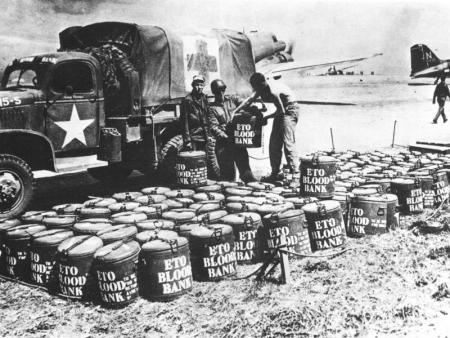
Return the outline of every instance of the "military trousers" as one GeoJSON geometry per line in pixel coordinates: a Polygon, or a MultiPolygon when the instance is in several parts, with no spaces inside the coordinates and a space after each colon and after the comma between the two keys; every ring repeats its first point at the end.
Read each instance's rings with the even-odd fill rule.
{"type": "Polygon", "coordinates": [[[228,140],[216,140],[216,154],[218,162],[220,169],[220,180],[234,181],[236,177],[235,166],[236,163],[240,176],[241,180],[245,182],[254,180],[253,175],[250,168],[248,152],[246,148],[240,147],[233,144],[228,140]]]}
{"type": "Polygon", "coordinates": [[[300,108],[297,102],[289,105],[285,109],[285,114],[277,114],[274,119],[269,144],[269,151],[270,163],[272,170],[272,174],[278,174],[280,170],[282,155],[282,151],[284,150],[286,161],[292,173],[293,172],[298,171],[298,156],[296,147],[295,130],[298,121],[300,108]]]}

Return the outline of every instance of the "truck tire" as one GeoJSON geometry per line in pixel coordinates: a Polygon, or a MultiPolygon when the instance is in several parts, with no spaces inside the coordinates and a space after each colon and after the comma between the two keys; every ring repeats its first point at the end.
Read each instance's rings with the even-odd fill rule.
{"type": "Polygon", "coordinates": [[[120,182],[128,177],[131,173],[133,169],[116,164],[109,164],[108,166],[88,169],[88,173],[95,179],[105,183],[115,183],[120,182]]]}
{"type": "Polygon", "coordinates": [[[176,135],[169,140],[164,146],[161,151],[160,162],[158,170],[158,175],[160,179],[164,182],[172,183],[176,182],[176,173],[175,168],[177,156],[182,149],[184,145],[182,135],[176,135]]]}
{"type": "Polygon", "coordinates": [[[31,202],[34,194],[35,186],[35,182],[31,168],[26,162],[17,156],[6,154],[2,154],[0,157],[0,218],[12,218],[24,213],[31,202]]]}

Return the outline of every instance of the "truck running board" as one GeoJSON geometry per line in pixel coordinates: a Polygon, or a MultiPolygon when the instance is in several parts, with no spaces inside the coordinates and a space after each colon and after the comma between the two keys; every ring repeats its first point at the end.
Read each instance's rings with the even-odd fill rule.
{"type": "Polygon", "coordinates": [[[56,158],[56,164],[57,172],[50,171],[46,170],[39,170],[33,172],[35,178],[42,178],[59,176],[77,173],[84,171],[90,168],[100,167],[108,165],[108,162],[104,161],[97,160],[97,155],[92,155],[88,156],[83,156],[60,158],[56,158]]]}

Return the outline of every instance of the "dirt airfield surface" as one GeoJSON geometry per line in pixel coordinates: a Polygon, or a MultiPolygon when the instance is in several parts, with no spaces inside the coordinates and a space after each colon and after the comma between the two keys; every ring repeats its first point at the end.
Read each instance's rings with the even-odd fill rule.
{"type": "MultiPolygon", "coordinates": [[[[439,234],[415,234],[406,228],[412,223],[410,218],[402,218],[402,228],[387,234],[348,241],[349,250],[340,256],[326,259],[308,258],[291,260],[292,280],[291,285],[279,285],[273,281],[257,282],[253,279],[227,280],[216,283],[195,283],[191,293],[169,303],[148,302],[142,298],[122,310],[105,309],[96,304],[65,300],[41,290],[10,282],[0,281],[0,335],[6,337],[100,337],[104,336],[209,337],[301,336],[334,337],[447,337],[450,332],[450,274],[450,232],[445,231],[439,234]]],[[[419,140],[450,141],[450,124],[430,124],[437,107],[431,104],[432,86],[416,87],[408,86],[404,80],[392,79],[385,83],[374,78],[361,80],[354,77],[347,81],[339,79],[324,83],[312,78],[309,83],[292,80],[298,90],[299,99],[309,100],[318,99],[325,93],[329,102],[347,96],[347,102],[356,102],[356,106],[327,106],[303,105],[297,131],[299,154],[331,149],[329,128],[333,128],[336,150],[353,149],[363,151],[383,148],[391,145],[393,123],[397,120],[396,144],[406,145],[419,140]],[[365,83],[364,98],[358,81],[365,83]]],[[[46,179],[38,182],[38,195],[31,209],[47,209],[56,204],[84,201],[90,196],[105,196],[120,191],[134,191],[158,182],[150,182],[136,172],[127,180],[112,186],[104,186],[83,173],[62,178],[46,179]]],[[[269,124],[265,131],[264,150],[251,150],[252,167],[258,176],[269,172],[268,151],[269,124]]],[[[238,276],[243,277],[254,271],[258,265],[238,267],[238,276]]]]}
{"type": "MultiPolygon", "coordinates": [[[[450,285],[449,231],[439,234],[415,235],[409,230],[401,229],[387,234],[348,241],[349,250],[338,257],[326,259],[310,258],[291,260],[292,280],[291,285],[280,285],[272,280],[257,282],[253,279],[227,280],[215,283],[194,283],[191,293],[169,303],[151,302],[141,299],[120,310],[109,310],[95,304],[64,300],[41,290],[10,282],[0,282],[0,335],[7,337],[101,337],[105,336],[154,337],[278,337],[282,336],[313,337],[447,337],[449,332],[450,293],[443,285],[450,285]]],[[[256,265],[238,267],[238,276],[243,277],[256,269],[256,265]]],[[[278,269],[272,277],[278,277],[278,269]]]]}

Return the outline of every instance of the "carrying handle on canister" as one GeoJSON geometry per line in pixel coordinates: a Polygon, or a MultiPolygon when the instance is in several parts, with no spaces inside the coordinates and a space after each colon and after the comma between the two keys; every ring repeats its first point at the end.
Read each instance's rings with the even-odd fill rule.
{"type": "Polygon", "coordinates": [[[244,216],[244,228],[248,229],[252,229],[254,226],[254,221],[252,217],[250,216],[244,216]]]}
{"type": "Polygon", "coordinates": [[[156,202],[152,196],[148,195],[147,196],[147,203],[145,204],[150,205],[155,204],[156,202]]]}
{"type": "Polygon", "coordinates": [[[315,152],[312,156],[312,157],[311,161],[313,165],[317,165],[319,162],[319,155],[316,153],[315,152]]]}
{"type": "Polygon", "coordinates": [[[241,209],[240,211],[244,212],[248,212],[249,210],[249,208],[246,202],[245,201],[241,201],[241,209]]]}
{"type": "Polygon", "coordinates": [[[128,201],[132,201],[132,197],[130,193],[128,192],[125,193],[125,199],[123,200],[128,201]]]}
{"type": "Polygon", "coordinates": [[[315,203],[317,207],[317,211],[320,217],[321,216],[326,216],[327,210],[326,211],[326,206],[323,204],[319,202],[321,201],[316,201],[313,203],[315,203]]]}
{"type": "Polygon", "coordinates": [[[211,220],[210,219],[210,215],[211,214],[207,213],[205,215],[201,217],[200,224],[201,225],[205,226],[209,224],[210,224],[211,220]]]}
{"type": "Polygon", "coordinates": [[[215,228],[209,239],[209,245],[216,244],[219,242],[220,242],[223,232],[223,228],[215,228]]]}
{"type": "Polygon", "coordinates": [[[215,196],[211,193],[210,192],[206,192],[206,197],[207,195],[208,200],[215,200],[215,196]]]}
{"type": "Polygon", "coordinates": [[[385,210],[388,208],[384,207],[379,207],[377,212],[377,216],[384,216],[385,214],[385,210]]]}

